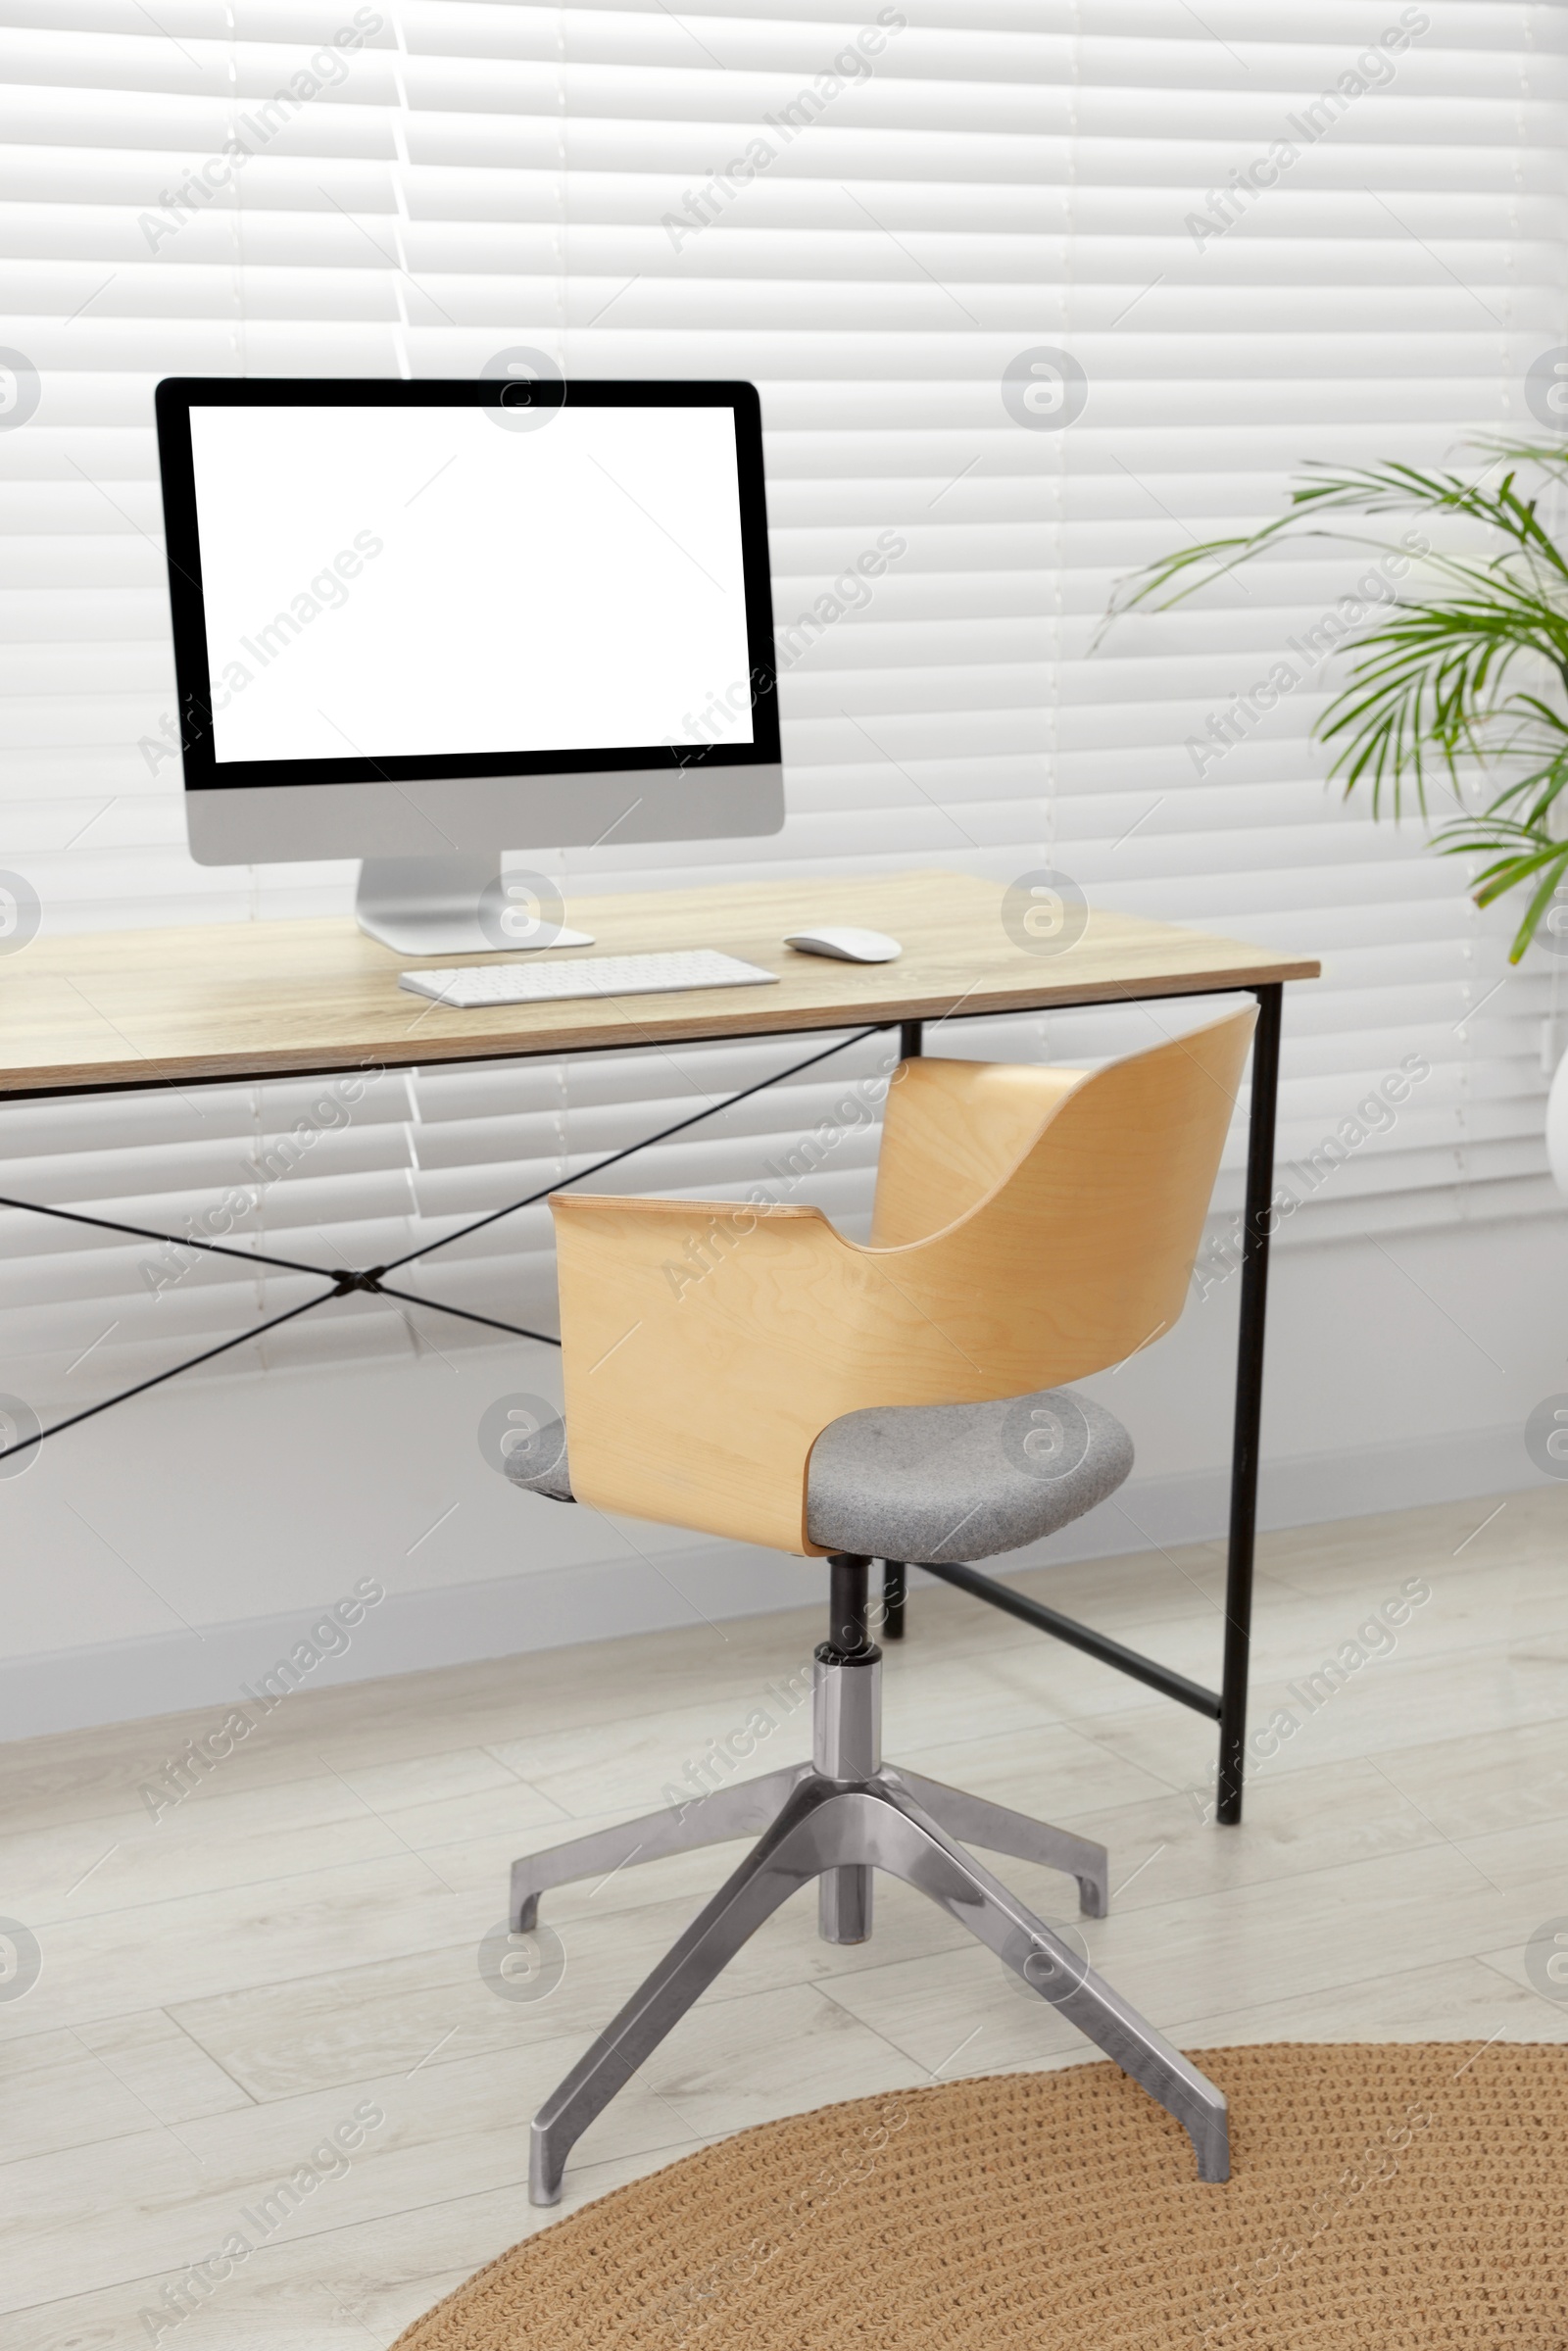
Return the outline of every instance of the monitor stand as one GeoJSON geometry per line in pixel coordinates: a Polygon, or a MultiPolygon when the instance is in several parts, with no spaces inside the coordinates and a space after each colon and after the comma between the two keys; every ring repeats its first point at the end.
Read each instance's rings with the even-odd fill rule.
{"type": "Polygon", "coordinates": [[[541,877],[514,877],[511,892],[503,882],[500,853],[455,853],[417,857],[375,857],[362,861],[355,913],[363,931],[400,955],[429,956],[526,952],[546,947],[591,945],[590,935],[562,927],[560,899],[541,877]]]}
{"type": "Polygon", "coordinates": [[[501,869],[499,853],[457,853],[416,857],[374,857],[362,861],[355,908],[359,926],[372,938],[400,954],[422,956],[493,952],[500,943],[481,928],[481,903],[487,890],[497,895],[501,869]]]}

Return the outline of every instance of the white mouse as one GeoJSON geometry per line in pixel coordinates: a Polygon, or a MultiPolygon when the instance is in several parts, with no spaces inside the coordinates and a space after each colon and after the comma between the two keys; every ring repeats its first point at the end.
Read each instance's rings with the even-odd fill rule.
{"type": "Polygon", "coordinates": [[[801,952],[859,963],[882,963],[898,958],[902,953],[901,943],[888,936],[873,930],[850,927],[824,927],[789,935],[784,944],[801,952]]]}

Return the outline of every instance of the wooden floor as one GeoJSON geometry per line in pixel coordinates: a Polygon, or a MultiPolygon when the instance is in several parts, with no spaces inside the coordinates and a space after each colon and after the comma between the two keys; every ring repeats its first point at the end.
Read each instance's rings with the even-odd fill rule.
{"type": "MultiPolygon", "coordinates": [[[[390,2341],[413,2317],[545,2217],[526,2204],[528,2116],[731,1864],[735,1848],[668,1861],[546,1897],[565,1970],[541,1998],[502,1998],[480,1975],[479,1944],[502,1921],[513,1855],[662,1802],[664,1788],[761,1707],[779,1720],[745,1770],[805,1756],[809,1709],[779,1694],[819,1637],[816,1615],[790,1614],[296,1695],[156,1824],[137,1789],[223,1708],[6,1747],[0,1909],[37,1934],[43,1973],[24,1997],[0,1998],[0,2332],[9,2351],[179,2342],[182,2351],[306,2351],[390,2341]],[[238,2231],[255,2248],[208,2292],[186,2281],[238,2231]]],[[[1568,1909],[1568,1490],[1550,1489],[1270,1537],[1261,1549],[1252,1722],[1289,1712],[1296,1727],[1253,1776],[1242,1831],[1204,1822],[1213,1739],[1204,1722],[953,1592],[921,1591],[884,1672],[889,1756],[1106,1840],[1112,1852],[1113,1916],[1086,1931],[1094,1962],[1183,2047],[1267,2038],[1568,2038],[1568,2006],[1530,1989],[1524,1950],[1534,1930],[1568,1909]],[[1302,1682],[1343,1651],[1344,1687],[1302,1682]],[[1396,1632],[1372,1620],[1416,1592],[1396,1632]]],[[[581,2143],[561,2213],[717,2134],[820,2103],[957,2074],[1076,2062],[1085,2044],[920,1896],[878,1879],[876,1939],[855,1950],[820,1944],[808,1899],[778,1915],[581,2143]]],[[[1220,1552],[1202,1546],[1041,1573],[1032,1588],[1198,1677],[1216,1678],[1220,1552]]],[[[1012,1862],[998,1869],[1050,1920],[1074,1917],[1065,1881],[1012,1862]]]]}

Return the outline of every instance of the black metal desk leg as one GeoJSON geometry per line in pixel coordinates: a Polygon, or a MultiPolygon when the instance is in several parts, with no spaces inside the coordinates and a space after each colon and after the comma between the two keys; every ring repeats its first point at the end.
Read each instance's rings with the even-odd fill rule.
{"type": "MultiPolygon", "coordinates": [[[[899,1641],[905,1638],[905,1615],[906,1592],[906,1576],[905,1563],[884,1560],[882,1592],[883,1603],[882,1639],[899,1641]]],[[[905,1060],[922,1055],[924,1019],[909,1019],[900,1023],[900,1058],[905,1060]]]]}
{"type": "Polygon", "coordinates": [[[1283,987],[1277,983],[1256,988],[1260,1013],[1253,1041],[1249,1152],[1244,1222],[1237,1386],[1234,1430],[1216,1816],[1222,1825],[1238,1825],[1242,1818],[1269,1245],[1271,1232],[1276,1107],[1283,987]]]}

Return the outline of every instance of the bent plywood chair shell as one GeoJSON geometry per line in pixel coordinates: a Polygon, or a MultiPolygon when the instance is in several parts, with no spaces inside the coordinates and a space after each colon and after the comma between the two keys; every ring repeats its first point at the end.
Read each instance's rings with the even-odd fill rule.
{"type": "Polygon", "coordinates": [[[568,1443],[574,1492],[597,1507],[808,1554],[805,1492],[811,1445],[831,1420],[859,1407],[993,1400],[1089,1376],[1146,1346],[1179,1318],[1256,1014],[1251,1004],[1199,1030],[1092,1072],[920,1059],[901,1064],[890,1085],[870,1245],[851,1243],[816,1208],[555,1195],[568,1443]]]}

